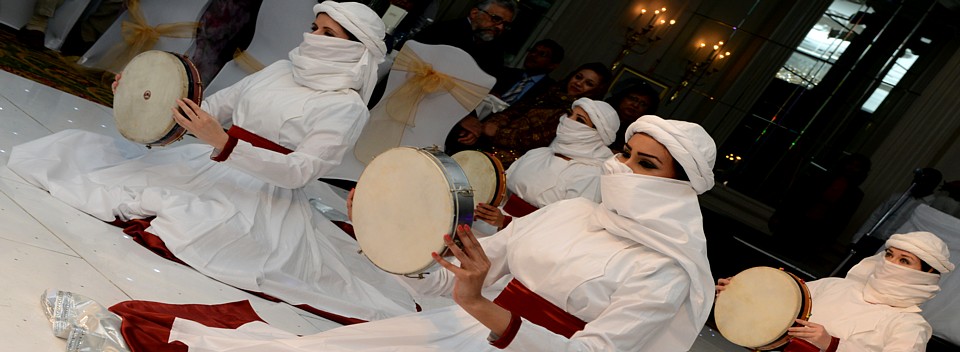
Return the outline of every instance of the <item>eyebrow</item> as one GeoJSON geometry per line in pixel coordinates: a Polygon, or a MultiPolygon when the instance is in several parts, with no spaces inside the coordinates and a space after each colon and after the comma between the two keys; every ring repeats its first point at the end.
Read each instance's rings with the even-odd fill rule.
{"type": "MultiPolygon", "coordinates": [[[[661,160],[656,156],[649,154],[641,152],[636,152],[636,154],[642,156],[650,158],[657,160],[660,164],[663,164],[663,161],[661,160]]],[[[631,148],[628,144],[624,144],[624,147],[625,151],[632,153],[633,151],[632,146],[631,148]]]]}

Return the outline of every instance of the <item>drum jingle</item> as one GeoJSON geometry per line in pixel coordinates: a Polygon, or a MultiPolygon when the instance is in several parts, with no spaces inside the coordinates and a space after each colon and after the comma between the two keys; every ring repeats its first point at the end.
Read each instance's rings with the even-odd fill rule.
{"type": "Polygon", "coordinates": [[[812,303],[810,294],[805,283],[795,275],[773,267],[754,267],[738,273],[718,296],[715,303],[714,314],[716,325],[721,334],[732,343],[756,350],[771,350],[785,345],[790,339],[786,332],[788,328],[795,325],[795,319],[809,319],[812,303]]]}
{"type": "Polygon", "coordinates": [[[124,69],[114,96],[113,109],[117,127],[122,136],[131,141],[149,146],[163,146],[178,140],[185,134],[186,130],[177,124],[172,117],[172,109],[177,107],[177,99],[188,98],[199,105],[203,96],[201,79],[198,71],[194,65],[186,56],[163,51],[151,50],[140,54],[133,58],[124,69]]]}
{"type": "Polygon", "coordinates": [[[494,206],[500,206],[506,198],[506,175],[504,167],[497,157],[489,153],[471,150],[466,150],[454,154],[452,157],[461,167],[466,175],[469,182],[474,191],[474,202],[488,204],[494,206]]]}
{"type": "Polygon", "coordinates": [[[432,252],[443,254],[448,250],[442,237],[447,234],[454,236],[456,243],[456,227],[460,224],[473,224],[473,192],[465,174],[455,160],[435,148],[423,149],[408,147],[398,147],[386,151],[374,158],[366,167],[357,182],[352,209],[354,231],[362,253],[375,265],[384,271],[399,275],[418,276],[435,264],[432,252]]]}

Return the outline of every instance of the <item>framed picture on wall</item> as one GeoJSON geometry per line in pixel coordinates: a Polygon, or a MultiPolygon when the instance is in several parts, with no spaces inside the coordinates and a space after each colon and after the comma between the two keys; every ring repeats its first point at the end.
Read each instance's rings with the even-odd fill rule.
{"type": "Polygon", "coordinates": [[[668,86],[648,76],[643,74],[636,70],[626,66],[625,66],[617,72],[611,85],[608,91],[608,96],[613,95],[614,92],[618,92],[619,90],[638,83],[645,83],[659,93],[661,99],[665,98],[669,90],[668,86]]]}

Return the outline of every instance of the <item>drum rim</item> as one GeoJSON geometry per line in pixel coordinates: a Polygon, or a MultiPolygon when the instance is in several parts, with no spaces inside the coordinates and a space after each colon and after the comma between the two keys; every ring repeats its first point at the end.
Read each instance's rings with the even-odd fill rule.
{"type": "MultiPolygon", "coordinates": [[[[195,103],[199,106],[201,104],[203,95],[203,83],[198,70],[193,62],[185,55],[163,50],[147,50],[134,57],[127,65],[128,66],[139,57],[147,55],[154,55],[158,53],[163,53],[172,56],[183,66],[185,75],[187,80],[186,84],[187,88],[186,97],[195,103]]],[[[132,141],[139,144],[145,145],[149,148],[155,146],[165,146],[181,139],[187,132],[185,128],[174,121],[168,132],[161,137],[149,142],[137,141],[132,141]]],[[[118,131],[128,139],[123,131],[118,131]]],[[[116,120],[116,111],[113,116],[116,120]]],[[[126,72],[126,66],[122,72],[126,72]]],[[[112,103],[115,107],[116,102],[112,103]]]]}
{"type": "MultiPolygon", "coordinates": [[[[795,318],[805,320],[809,319],[812,308],[812,298],[808,288],[803,280],[794,274],[783,269],[766,266],[755,266],[741,271],[734,276],[750,270],[759,268],[776,270],[788,275],[799,290],[800,296],[800,308],[795,318]]],[[[771,350],[782,346],[788,343],[791,338],[785,330],[781,335],[766,344],[758,346],[746,346],[740,345],[754,350],[761,351],[771,350]]],[[[788,327],[801,326],[795,322],[788,327]]],[[[717,328],[720,332],[720,327],[718,324],[717,328]]],[[[722,330],[720,335],[723,335],[722,330]]]]}
{"type": "MultiPolygon", "coordinates": [[[[433,163],[445,178],[450,192],[453,197],[453,211],[451,225],[447,232],[451,235],[455,243],[460,244],[456,229],[459,224],[471,224],[473,220],[473,191],[464,172],[457,162],[450,156],[433,147],[427,148],[422,148],[406,146],[402,146],[389,149],[412,149],[423,155],[427,156],[433,163]]],[[[423,273],[437,264],[432,260],[426,262],[422,267],[410,272],[398,272],[385,268],[364,253],[364,257],[378,268],[386,272],[397,275],[414,276],[423,273]]],[[[443,244],[437,251],[442,257],[451,251],[443,244]]],[[[359,232],[355,232],[356,237],[364,236],[359,232]]],[[[357,184],[364,177],[362,172],[357,184]]],[[[374,159],[386,153],[386,151],[374,158],[374,159]]],[[[359,252],[363,253],[362,245],[359,252]]],[[[369,166],[364,172],[370,169],[369,166]]]]}
{"type": "Polygon", "coordinates": [[[462,150],[450,156],[456,161],[457,155],[467,155],[465,153],[482,155],[490,164],[495,174],[491,198],[487,204],[500,207],[506,198],[507,188],[506,171],[501,161],[493,154],[485,151],[477,150],[462,150]]]}

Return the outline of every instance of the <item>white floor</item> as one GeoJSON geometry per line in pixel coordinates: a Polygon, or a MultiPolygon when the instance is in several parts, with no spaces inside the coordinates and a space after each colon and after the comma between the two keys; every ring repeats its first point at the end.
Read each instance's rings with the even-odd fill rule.
{"type": "MultiPolygon", "coordinates": [[[[261,316],[271,324],[301,335],[327,330],[338,325],[285,304],[268,302],[208,278],[186,267],[158,257],[131,240],[118,229],[63,204],[45,192],[25,183],[5,166],[12,146],[65,129],[81,129],[117,136],[111,109],[0,70],[0,281],[5,289],[0,290],[0,340],[8,351],[65,351],[65,341],[54,337],[40,306],[41,293],[48,288],[74,292],[88,297],[106,306],[130,299],[177,303],[221,303],[248,299],[261,316]]],[[[744,351],[706,327],[691,351],[744,351]]]]}

